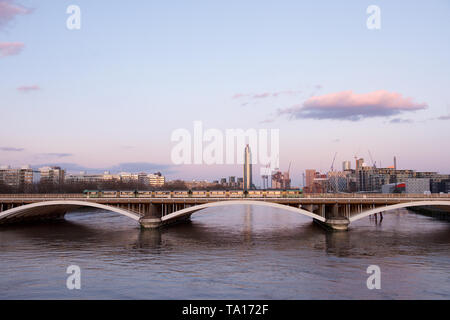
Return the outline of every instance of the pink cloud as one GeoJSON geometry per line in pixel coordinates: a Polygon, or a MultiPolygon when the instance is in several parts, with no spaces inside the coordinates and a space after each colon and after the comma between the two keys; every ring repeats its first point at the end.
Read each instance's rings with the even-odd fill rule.
{"type": "Polygon", "coordinates": [[[0,28],[6,25],[14,19],[17,15],[21,15],[28,14],[32,12],[32,10],[17,4],[15,0],[0,0],[0,28]]]}
{"type": "Polygon", "coordinates": [[[236,99],[237,99],[241,98],[246,97],[249,95],[247,94],[238,93],[236,94],[231,98],[236,99]]]}
{"type": "Polygon", "coordinates": [[[19,91],[25,93],[32,91],[36,91],[42,89],[38,86],[36,85],[33,85],[29,86],[22,86],[16,89],[19,91]]]}
{"type": "Polygon", "coordinates": [[[262,94],[257,94],[253,95],[253,98],[257,99],[262,98],[266,98],[270,96],[272,94],[268,93],[260,93],[262,94]]]}
{"type": "Polygon", "coordinates": [[[24,47],[24,45],[23,43],[15,42],[2,42],[4,43],[0,43],[0,58],[13,55],[16,55],[20,53],[24,47]]]}
{"type": "Polygon", "coordinates": [[[387,117],[400,114],[400,113],[421,110],[429,107],[424,103],[415,103],[412,98],[404,97],[399,93],[382,90],[372,92],[363,94],[358,94],[351,91],[345,91],[318,96],[309,97],[302,105],[296,105],[290,108],[279,110],[279,114],[286,114],[294,118],[325,119],[332,119],[358,121],[363,118],[376,117],[387,117]]]}

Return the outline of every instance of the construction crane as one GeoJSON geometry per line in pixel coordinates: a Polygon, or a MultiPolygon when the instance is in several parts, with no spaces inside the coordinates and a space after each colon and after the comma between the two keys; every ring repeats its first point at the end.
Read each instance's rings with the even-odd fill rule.
{"type": "MultiPolygon", "coordinates": [[[[332,192],[336,193],[338,189],[337,186],[337,179],[335,175],[334,177],[333,175],[332,180],[335,183],[330,183],[330,186],[332,190],[332,192]]],[[[334,164],[336,159],[337,153],[338,152],[336,152],[333,158],[333,159],[330,170],[332,172],[334,172],[334,164]]]]}
{"type": "Polygon", "coordinates": [[[334,164],[336,159],[337,153],[338,152],[336,152],[333,159],[331,166],[331,172],[334,172],[334,164]]]}
{"type": "Polygon", "coordinates": [[[369,149],[368,151],[372,164],[373,168],[376,168],[376,162],[373,161],[373,158],[371,153],[369,149]]]}

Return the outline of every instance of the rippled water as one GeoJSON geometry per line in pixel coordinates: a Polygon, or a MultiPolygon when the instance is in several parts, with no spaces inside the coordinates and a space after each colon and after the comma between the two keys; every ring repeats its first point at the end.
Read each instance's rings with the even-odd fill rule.
{"type": "Polygon", "coordinates": [[[192,216],[192,222],[159,231],[142,230],[130,219],[113,213],[100,211],[81,211],[68,214],[65,221],[48,224],[0,227],[0,299],[6,299],[194,299],[437,299],[450,299],[450,223],[400,210],[387,213],[381,225],[368,218],[354,223],[348,232],[330,233],[313,224],[310,219],[293,213],[264,207],[238,206],[231,208],[217,208],[204,210],[192,216]],[[77,264],[81,269],[82,290],[67,290],[66,285],[66,267],[77,264]],[[381,290],[367,290],[367,266],[374,264],[381,268],[381,290]]]}

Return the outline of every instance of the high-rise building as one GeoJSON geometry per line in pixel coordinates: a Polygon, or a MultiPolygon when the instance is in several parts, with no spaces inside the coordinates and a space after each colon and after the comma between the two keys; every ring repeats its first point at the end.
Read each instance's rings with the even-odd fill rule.
{"type": "Polygon", "coordinates": [[[252,184],[253,186],[252,179],[252,162],[250,146],[247,144],[245,148],[244,161],[244,183],[243,187],[244,191],[246,191],[252,189],[252,184]]]}
{"type": "Polygon", "coordinates": [[[351,162],[349,161],[344,161],[343,164],[343,171],[346,171],[351,170],[351,162]]]}
{"type": "Polygon", "coordinates": [[[272,174],[271,184],[273,189],[288,189],[290,188],[291,180],[289,176],[289,172],[285,172],[277,171],[272,174]]]}
{"type": "Polygon", "coordinates": [[[362,158],[358,159],[356,161],[356,169],[357,171],[361,169],[362,168],[364,163],[364,159],[362,158]]]}
{"type": "Polygon", "coordinates": [[[306,177],[305,187],[311,187],[313,185],[315,177],[316,177],[316,170],[314,169],[308,169],[306,170],[305,171],[305,179],[306,177]]]}

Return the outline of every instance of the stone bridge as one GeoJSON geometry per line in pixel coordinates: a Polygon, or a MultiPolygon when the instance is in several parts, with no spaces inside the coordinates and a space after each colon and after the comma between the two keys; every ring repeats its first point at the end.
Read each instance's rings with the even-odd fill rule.
{"type": "Polygon", "coordinates": [[[83,207],[90,207],[118,213],[134,220],[144,228],[157,228],[190,219],[191,215],[204,209],[222,206],[244,205],[265,206],[289,211],[312,218],[316,222],[334,230],[346,230],[351,222],[379,213],[402,208],[430,206],[443,206],[450,207],[450,197],[446,195],[438,195],[360,194],[340,194],[304,195],[300,197],[290,198],[189,198],[88,198],[83,195],[75,195],[0,195],[0,225],[59,218],[63,218],[65,214],[83,207]]]}

